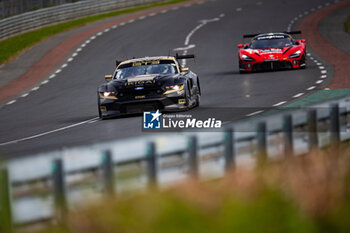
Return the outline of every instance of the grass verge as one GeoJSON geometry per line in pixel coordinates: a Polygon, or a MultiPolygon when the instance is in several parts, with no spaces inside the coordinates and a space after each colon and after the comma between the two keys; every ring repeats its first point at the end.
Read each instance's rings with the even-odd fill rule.
{"type": "Polygon", "coordinates": [[[321,151],[314,151],[307,156],[290,157],[283,160],[271,163],[266,163],[255,169],[247,169],[240,167],[223,179],[209,183],[201,183],[191,180],[165,191],[155,190],[125,198],[107,199],[84,208],[70,213],[63,225],[43,229],[42,233],[52,232],[59,233],[95,233],[99,232],[140,233],[192,233],[196,232],[207,233],[230,233],[234,232],[247,233],[258,233],[262,232],[277,233],[344,233],[349,232],[350,226],[349,218],[350,214],[350,149],[346,148],[338,150],[328,148],[321,151]]]}
{"type": "Polygon", "coordinates": [[[170,1],[142,6],[125,9],[92,16],[85,17],[78,19],[42,28],[18,35],[7,39],[0,42],[0,65],[6,62],[26,49],[41,41],[61,32],[75,28],[93,22],[103,19],[120,15],[139,11],[151,8],[182,2],[188,0],[170,0],[170,1]]]}

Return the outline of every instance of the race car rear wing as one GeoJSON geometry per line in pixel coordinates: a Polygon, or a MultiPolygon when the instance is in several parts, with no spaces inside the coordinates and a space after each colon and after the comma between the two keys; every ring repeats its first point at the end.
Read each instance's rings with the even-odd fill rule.
{"type": "Polygon", "coordinates": [[[194,54],[180,55],[177,53],[176,52],[175,58],[178,59],[194,59],[195,60],[196,59],[196,55],[194,54]]]}
{"type": "MultiPolygon", "coordinates": [[[[251,38],[259,35],[263,33],[259,33],[257,34],[247,34],[243,35],[243,38],[251,38]]],[[[287,31],[283,32],[283,33],[291,35],[294,34],[300,34],[303,32],[299,31],[294,31],[286,32],[287,31]]]]}

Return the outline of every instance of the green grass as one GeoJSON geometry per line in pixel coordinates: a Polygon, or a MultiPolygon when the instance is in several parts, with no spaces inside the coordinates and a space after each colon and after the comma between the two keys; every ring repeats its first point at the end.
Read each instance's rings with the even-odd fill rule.
{"type": "Polygon", "coordinates": [[[349,33],[350,33],[350,15],[345,23],[345,30],[349,33]]]}
{"type": "Polygon", "coordinates": [[[90,16],[50,26],[35,30],[15,36],[5,40],[0,41],[0,65],[6,62],[26,49],[29,48],[37,43],[54,35],[83,25],[103,19],[120,15],[134,12],[156,7],[182,2],[188,0],[172,0],[166,2],[153,4],[131,8],[115,11],[98,15],[90,16]]]}

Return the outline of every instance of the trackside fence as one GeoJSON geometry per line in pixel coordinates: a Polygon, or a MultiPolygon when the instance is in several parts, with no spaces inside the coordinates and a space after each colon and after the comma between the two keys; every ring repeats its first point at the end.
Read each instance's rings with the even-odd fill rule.
{"type": "MultiPolygon", "coordinates": [[[[70,164],[61,157],[56,155],[52,157],[50,172],[33,175],[26,173],[20,177],[10,170],[16,166],[11,161],[1,167],[0,174],[0,190],[1,232],[11,229],[13,225],[18,226],[44,222],[59,221],[64,218],[65,214],[69,209],[90,199],[98,199],[102,196],[127,195],[135,190],[140,190],[148,188],[165,187],[187,177],[203,180],[221,177],[233,169],[239,164],[254,166],[258,160],[274,159],[280,156],[293,156],[303,154],[315,148],[338,144],[350,138],[349,129],[350,97],[338,101],[328,103],[320,107],[310,107],[306,109],[277,111],[269,115],[249,119],[238,123],[228,124],[223,132],[217,132],[207,138],[201,137],[204,132],[197,132],[182,136],[182,143],[171,140],[172,144],[176,143],[180,145],[167,150],[161,149],[156,140],[141,141],[144,145],[143,150],[138,156],[132,156],[125,150],[124,159],[117,159],[124,156],[114,154],[112,146],[104,146],[99,149],[99,154],[94,161],[89,165],[76,168],[67,168],[70,164]],[[38,211],[42,208],[47,210],[35,215],[32,211],[28,214],[20,213],[31,207],[38,211]],[[250,125],[254,130],[250,132],[243,130],[242,125],[250,125]]],[[[82,154],[77,157],[80,163],[89,158],[82,154]]],[[[31,164],[39,163],[39,157],[31,157],[31,164]]],[[[17,169],[24,165],[20,162],[17,169]]]]}
{"type": "Polygon", "coordinates": [[[11,36],[48,25],[75,19],[86,16],[94,15],[110,11],[131,7],[159,2],[163,2],[167,0],[84,0],[77,2],[64,4],[53,7],[45,8],[17,15],[0,20],[0,41],[11,36]]]}

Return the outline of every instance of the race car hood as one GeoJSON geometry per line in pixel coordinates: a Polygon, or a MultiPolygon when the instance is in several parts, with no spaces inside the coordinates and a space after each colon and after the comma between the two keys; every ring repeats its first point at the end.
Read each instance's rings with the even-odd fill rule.
{"type": "Polygon", "coordinates": [[[130,89],[134,90],[136,88],[149,89],[159,89],[165,86],[175,85],[179,84],[183,82],[183,80],[180,75],[168,74],[165,75],[161,74],[151,74],[147,75],[141,75],[130,77],[126,79],[120,80],[113,80],[108,83],[105,84],[100,87],[100,90],[107,91],[132,90],[130,89]]]}
{"type": "Polygon", "coordinates": [[[287,57],[298,50],[298,46],[292,46],[290,47],[271,48],[255,49],[244,49],[241,54],[244,54],[253,58],[268,59],[277,59],[283,57],[287,57]]]}

